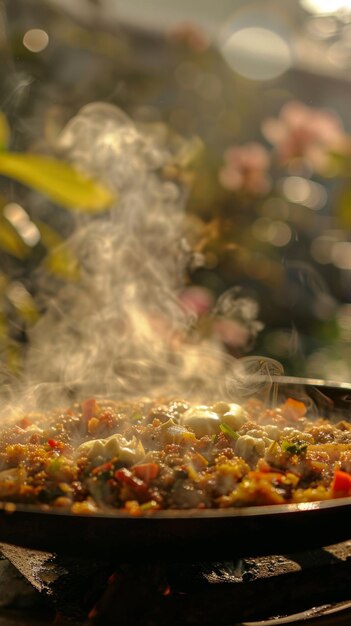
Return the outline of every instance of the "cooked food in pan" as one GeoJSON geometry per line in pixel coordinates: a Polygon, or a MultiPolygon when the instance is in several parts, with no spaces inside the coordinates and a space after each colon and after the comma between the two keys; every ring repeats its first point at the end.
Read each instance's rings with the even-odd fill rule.
{"type": "Polygon", "coordinates": [[[251,399],[241,405],[224,402],[201,405],[175,398],[154,400],[148,399],[126,402],[89,398],[66,409],[41,414],[32,412],[4,427],[0,433],[0,500],[8,503],[9,508],[17,503],[35,504],[44,509],[59,508],[78,514],[124,511],[132,515],[142,515],[159,509],[207,509],[306,502],[351,496],[351,422],[344,420],[333,423],[322,417],[309,417],[306,404],[289,397],[274,409],[267,408],[258,400],[251,399]]]}

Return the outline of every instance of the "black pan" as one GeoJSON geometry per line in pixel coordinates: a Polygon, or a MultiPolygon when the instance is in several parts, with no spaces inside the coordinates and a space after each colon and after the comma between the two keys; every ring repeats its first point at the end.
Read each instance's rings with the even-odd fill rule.
{"type": "MultiPolygon", "coordinates": [[[[37,508],[17,505],[14,511],[10,512],[8,505],[2,504],[0,510],[0,541],[34,549],[79,556],[116,557],[120,560],[168,559],[182,561],[189,560],[220,559],[228,560],[238,557],[288,553],[326,546],[351,539],[351,497],[334,500],[308,503],[200,511],[160,511],[149,513],[142,517],[132,517],[121,512],[111,515],[72,515],[58,511],[44,511],[37,508]]],[[[339,418],[350,416],[351,398],[351,385],[284,377],[274,379],[274,384],[269,387],[271,395],[308,399],[316,413],[339,418]]]]}

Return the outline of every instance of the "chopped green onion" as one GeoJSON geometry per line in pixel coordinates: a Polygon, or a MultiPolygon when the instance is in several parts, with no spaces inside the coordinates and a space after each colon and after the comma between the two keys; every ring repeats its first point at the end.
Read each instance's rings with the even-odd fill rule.
{"type": "Polygon", "coordinates": [[[10,130],[8,122],[6,117],[3,112],[0,111],[0,150],[3,151],[7,148],[10,140],[10,130]]]}
{"type": "Polygon", "coordinates": [[[32,154],[26,153],[0,152],[0,174],[12,178],[21,183],[29,186],[69,209],[73,209],[92,213],[98,213],[107,210],[117,198],[106,187],[83,174],[68,163],[45,155],[32,154]]]}
{"type": "Polygon", "coordinates": [[[140,508],[145,511],[150,510],[156,508],[157,504],[158,503],[154,500],[151,500],[147,502],[140,505],[140,508]]]}
{"type": "Polygon", "coordinates": [[[139,413],[134,413],[131,417],[131,421],[138,421],[142,419],[142,415],[139,413]]]}
{"type": "Polygon", "coordinates": [[[220,426],[221,431],[226,435],[233,439],[237,439],[239,438],[239,434],[231,428],[228,424],[225,423],[221,423],[220,426]]]}
{"type": "Polygon", "coordinates": [[[295,442],[283,441],[281,445],[281,447],[282,451],[287,452],[291,454],[303,454],[306,452],[308,445],[306,442],[295,442]]]}

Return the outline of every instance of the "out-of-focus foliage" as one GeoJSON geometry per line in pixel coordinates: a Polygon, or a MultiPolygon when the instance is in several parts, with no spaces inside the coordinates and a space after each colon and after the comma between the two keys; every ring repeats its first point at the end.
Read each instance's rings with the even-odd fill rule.
{"type": "MultiPolygon", "coordinates": [[[[194,25],[184,24],[162,35],[120,24],[88,20],[89,11],[74,19],[44,0],[13,0],[5,2],[8,39],[2,55],[0,79],[4,115],[0,120],[0,146],[12,151],[0,154],[12,160],[27,157],[25,174],[7,170],[15,179],[2,178],[0,237],[0,336],[8,359],[14,367],[17,345],[25,345],[27,330],[35,317],[24,317],[11,300],[11,285],[20,283],[35,303],[37,274],[44,271],[55,280],[76,280],[80,272],[64,243],[83,214],[63,208],[62,187],[55,174],[53,188],[47,190],[44,168],[34,166],[34,158],[53,159],[58,135],[69,119],[86,103],[100,101],[116,104],[140,124],[159,124],[186,138],[198,137],[193,143],[196,168],[190,172],[187,168],[189,154],[179,156],[166,173],[169,180],[181,176],[189,184],[186,221],[188,241],[195,252],[182,299],[197,317],[193,332],[203,336],[215,332],[235,356],[247,350],[280,360],[289,374],[345,379],[351,376],[349,355],[351,340],[349,303],[351,296],[350,206],[351,139],[335,111],[343,108],[348,87],[293,69],[278,79],[262,83],[238,76],[226,65],[220,53],[194,25]],[[212,311],[212,304],[230,288],[237,288],[257,301],[257,311],[246,310],[241,299],[229,324],[221,308],[212,311]],[[48,48],[36,54],[27,50],[22,43],[25,30],[33,26],[33,14],[49,36],[48,48]],[[28,217],[24,224],[38,230],[36,238],[24,237],[8,218],[18,213],[5,210],[9,203],[18,203],[28,217]],[[13,131],[10,143],[7,118],[13,131]],[[256,312],[263,327],[257,327],[256,312]]],[[[84,209],[82,198],[66,186],[75,209],[84,209]]]]}
{"type": "Polygon", "coordinates": [[[8,122],[6,117],[0,110],[0,149],[1,151],[5,150],[8,146],[10,138],[10,130],[8,122]]]}
{"type": "MultiPolygon", "coordinates": [[[[258,296],[266,327],[255,343],[262,353],[281,361],[291,373],[298,375],[327,376],[327,364],[314,359],[315,349],[324,344],[338,345],[341,354],[341,330],[337,319],[340,301],[344,299],[342,276],[349,266],[350,250],[348,230],[351,212],[349,178],[351,158],[351,138],[336,113],[329,109],[312,107],[292,98],[281,107],[276,117],[262,117],[260,121],[260,136],[245,142],[228,142],[221,157],[204,159],[194,186],[189,206],[200,219],[196,229],[201,233],[194,246],[204,257],[204,265],[194,272],[192,279],[203,289],[199,306],[198,290],[190,287],[186,300],[198,311],[199,327],[209,332],[208,320],[214,320],[208,304],[214,291],[220,292],[230,284],[240,285],[258,296]]],[[[224,340],[230,350],[236,354],[242,340],[240,329],[226,326],[224,340]]],[[[348,358],[345,357],[342,377],[348,378],[348,358]]]]}
{"type": "Polygon", "coordinates": [[[79,210],[92,213],[100,212],[107,209],[115,199],[112,193],[73,168],[70,164],[46,156],[5,152],[1,152],[0,157],[0,174],[8,176],[35,189],[61,205],[72,210],[79,210]]]}
{"type": "MultiPolygon", "coordinates": [[[[117,197],[99,183],[78,171],[70,164],[46,155],[10,152],[6,150],[10,142],[10,129],[5,115],[0,112],[0,174],[27,185],[67,209],[90,213],[97,213],[107,210],[112,203],[117,201],[117,197]]],[[[76,280],[79,274],[77,263],[72,254],[63,244],[62,236],[48,225],[39,221],[32,223],[23,208],[9,203],[2,197],[0,212],[0,252],[25,264],[31,256],[34,248],[39,241],[44,250],[43,267],[55,276],[67,280],[76,280]],[[27,228],[32,228],[32,238],[27,228]]],[[[21,352],[20,343],[15,339],[21,339],[21,329],[28,328],[38,320],[39,311],[34,299],[22,283],[9,280],[5,274],[1,273],[0,278],[1,287],[0,294],[0,351],[3,355],[7,368],[16,372],[21,364],[21,352]]]]}

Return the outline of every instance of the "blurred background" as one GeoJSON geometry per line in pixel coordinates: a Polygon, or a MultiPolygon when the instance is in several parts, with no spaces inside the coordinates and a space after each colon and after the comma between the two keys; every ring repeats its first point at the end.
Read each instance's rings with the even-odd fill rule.
{"type": "Polygon", "coordinates": [[[29,155],[53,155],[59,132],[81,107],[95,100],[119,106],[139,124],[167,125],[175,135],[189,139],[190,150],[175,172],[189,187],[186,206],[186,236],[195,254],[187,270],[183,301],[196,315],[196,333],[215,333],[233,356],[261,355],[280,361],[286,374],[342,381],[351,380],[351,81],[351,2],[338,0],[177,0],[1,0],[0,5],[0,145],[0,357],[4,372],[18,375],[30,330],[42,313],[37,281],[38,269],[44,267],[54,284],[74,280],[71,260],[60,246],[75,228],[78,187],[71,186],[72,201],[57,194],[55,169],[42,170],[29,155]],[[239,305],[229,310],[216,304],[229,289],[238,294],[239,305]]]}

